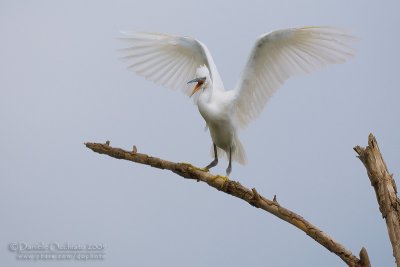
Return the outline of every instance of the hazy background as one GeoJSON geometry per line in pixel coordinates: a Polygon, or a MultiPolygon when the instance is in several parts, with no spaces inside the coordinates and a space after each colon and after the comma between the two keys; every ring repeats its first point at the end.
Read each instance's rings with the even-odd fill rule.
{"type": "MultiPolygon", "coordinates": [[[[0,211],[0,266],[65,266],[70,265],[101,266],[345,266],[342,261],[296,228],[242,201],[221,193],[203,184],[185,180],[171,173],[93,153],[82,144],[87,141],[100,142],[111,140],[111,145],[129,149],[135,144],[139,151],[170,160],[189,162],[199,166],[208,165],[211,139],[204,131],[204,123],[192,101],[183,94],[159,87],[126,70],[126,65],[119,61],[116,50],[124,45],[117,40],[120,30],[165,32],[196,37],[209,47],[227,89],[232,88],[237,80],[255,38],[262,33],[281,28],[311,25],[329,25],[348,29],[359,37],[356,57],[345,64],[331,66],[315,74],[292,78],[271,100],[260,118],[241,134],[250,161],[245,167],[234,164],[231,177],[271,198],[276,194],[280,203],[298,213],[333,237],[357,255],[363,245],[367,248],[373,266],[393,266],[394,262],[385,224],[379,211],[374,192],[362,164],[355,156],[353,145],[366,145],[369,132],[375,134],[389,169],[399,182],[400,166],[399,86],[400,36],[399,1],[309,1],[220,1],[40,1],[8,1],[0,0],[0,211]],[[7,247],[9,243],[18,241],[30,243],[49,242],[80,244],[104,244],[106,256],[103,261],[18,262],[7,247]]],[[[224,174],[227,164],[224,159],[213,172],[224,174]]]]}

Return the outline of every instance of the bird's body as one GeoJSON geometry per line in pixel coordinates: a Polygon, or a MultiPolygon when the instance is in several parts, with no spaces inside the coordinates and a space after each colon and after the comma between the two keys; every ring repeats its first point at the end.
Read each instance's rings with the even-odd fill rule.
{"type": "Polygon", "coordinates": [[[349,44],[353,40],[352,36],[333,28],[321,27],[307,27],[280,30],[259,36],[251,52],[245,68],[235,89],[226,91],[210,53],[205,45],[193,38],[151,33],[128,34],[127,39],[132,46],[122,50],[127,54],[124,58],[132,62],[129,68],[155,82],[173,88],[186,88],[187,93],[195,96],[195,102],[209,130],[213,143],[213,151],[214,159],[206,168],[214,167],[218,162],[218,156],[225,152],[229,161],[227,175],[231,170],[231,161],[237,161],[243,165],[246,160],[245,151],[239,139],[237,129],[245,127],[260,114],[266,103],[272,95],[282,84],[288,78],[293,75],[310,72],[332,63],[342,63],[352,55],[353,51],[349,44]],[[189,91],[185,84],[196,83],[194,89],[189,91]]]}
{"type": "Polygon", "coordinates": [[[235,133],[236,128],[233,123],[231,114],[230,110],[232,109],[232,97],[230,91],[217,91],[212,94],[208,94],[204,93],[199,96],[197,101],[198,109],[201,115],[204,119],[210,131],[211,136],[214,143],[220,148],[227,151],[232,143],[235,133]]]}

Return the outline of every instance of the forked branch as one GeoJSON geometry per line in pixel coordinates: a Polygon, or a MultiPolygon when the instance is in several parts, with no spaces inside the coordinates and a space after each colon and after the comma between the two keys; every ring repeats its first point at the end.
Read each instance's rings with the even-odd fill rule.
{"type": "Polygon", "coordinates": [[[338,256],[349,266],[354,267],[366,267],[370,265],[367,253],[364,247],[360,252],[360,260],[342,245],[325,233],[299,215],[281,206],[274,196],[274,200],[270,200],[260,195],[255,188],[249,189],[240,184],[239,182],[231,180],[224,176],[214,175],[205,170],[186,163],[177,163],[161,159],[137,152],[136,147],[131,151],[126,151],[122,149],[109,146],[109,141],[105,144],[95,143],[85,143],[86,146],[95,152],[108,155],[115,158],[127,160],[142,164],[149,165],[156,168],[169,170],[185,178],[203,182],[216,189],[243,200],[255,207],[262,209],[293,225],[304,232],[324,247],[338,256]]]}

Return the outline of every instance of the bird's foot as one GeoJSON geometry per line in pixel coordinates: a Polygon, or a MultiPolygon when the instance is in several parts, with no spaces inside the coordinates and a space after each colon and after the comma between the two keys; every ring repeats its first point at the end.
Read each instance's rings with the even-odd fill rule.
{"type": "Polygon", "coordinates": [[[214,167],[218,164],[218,159],[214,159],[212,162],[205,167],[203,168],[206,169],[208,171],[210,169],[214,167]]]}
{"type": "Polygon", "coordinates": [[[181,164],[183,164],[187,166],[200,171],[206,172],[210,171],[208,169],[204,168],[197,167],[189,163],[182,162],[181,164]]]}
{"type": "Polygon", "coordinates": [[[225,183],[229,181],[229,177],[220,175],[216,175],[215,177],[211,179],[212,183],[215,187],[216,184],[218,188],[221,189],[224,187],[225,183]]]}
{"type": "Polygon", "coordinates": [[[232,170],[232,166],[230,164],[226,170],[226,174],[228,178],[232,170]]]}

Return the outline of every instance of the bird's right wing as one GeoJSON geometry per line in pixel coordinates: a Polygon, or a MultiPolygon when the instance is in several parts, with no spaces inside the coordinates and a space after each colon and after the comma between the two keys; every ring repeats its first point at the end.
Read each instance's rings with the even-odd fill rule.
{"type": "Polygon", "coordinates": [[[304,27],[279,30],[260,36],[256,42],[248,60],[246,66],[235,90],[234,114],[239,126],[243,128],[250,122],[259,116],[266,103],[277,89],[290,77],[299,74],[311,72],[321,68],[329,64],[342,63],[352,56],[354,52],[350,45],[355,38],[348,34],[336,29],[327,27],[304,27]]]}
{"type": "Polygon", "coordinates": [[[182,37],[158,33],[123,33],[125,36],[121,39],[128,42],[129,48],[119,49],[124,55],[121,59],[126,60],[129,64],[128,69],[132,70],[157,84],[173,89],[183,89],[188,95],[190,92],[187,82],[195,78],[197,68],[204,65],[209,69],[213,83],[221,83],[219,88],[223,88],[222,82],[211,56],[206,46],[196,39],[188,37],[182,37]]]}

